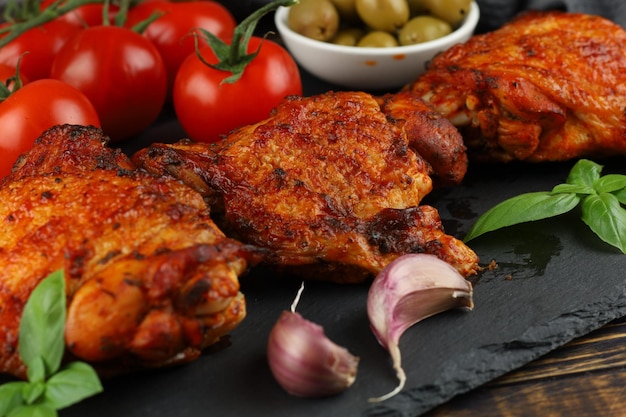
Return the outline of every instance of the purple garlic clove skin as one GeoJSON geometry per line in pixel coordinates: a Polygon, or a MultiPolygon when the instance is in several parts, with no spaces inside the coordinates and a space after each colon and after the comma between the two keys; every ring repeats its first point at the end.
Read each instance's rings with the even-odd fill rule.
{"type": "Polygon", "coordinates": [[[381,397],[370,399],[370,402],[384,401],[400,392],[403,388],[406,381],[406,376],[401,366],[401,357],[398,345],[399,340],[404,331],[416,323],[426,318],[453,308],[464,308],[470,311],[473,307],[473,294],[472,285],[452,266],[435,256],[427,254],[408,254],[398,258],[385,267],[376,277],[369,290],[367,306],[371,329],[379,342],[390,353],[399,382],[398,386],[391,392],[381,397]]]}
{"type": "Polygon", "coordinates": [[[305,319],[299,314],[295,312],[283,311],[277,322],[270,333],[267,349],[269,365],[272,372],[279,385],[290,394],[303,397],[322,397],[334,395],[342,392],[352,385],[356,377],[359,358],[352,355],[349,351],[333,342],[327,338],[322,327],[305,319]]]}

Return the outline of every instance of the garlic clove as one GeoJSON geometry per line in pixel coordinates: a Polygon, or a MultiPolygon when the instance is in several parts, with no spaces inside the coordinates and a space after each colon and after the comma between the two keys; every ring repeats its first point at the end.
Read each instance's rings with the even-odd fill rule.
{"type": "Polygon", "coordinates": [[[270,368],[279,385],[289,393],[296,396],[307,397],[320,397],[333,395],[342,392],[352,385],[356,377],[359,359],[344,348],[336,344],[327,338],[322,327],[305,319],[299,314],[295,312],[284,311],[271,331],[268,342],[267,351],[270,368]]]}
{"type": "Polygon", "coordinates": [[[427,254],[406,254],[389,263],[375,278],[368,293],[367,308],[371,328],[379,343],[390,353],[399,383],[394,390],[383,396],[370,399],[370,402],[384,401],[400,392],[406,383],[406,376],[401,365],[401,357],[398,343],[401,336],[409,327],[426,318],[453,308],[464,308],[470,311],[473,307],[473,294],[472,285],[452,266],[435,256],[427,254]]]}
{"type": "Polygon", "coordinates": [[[269,335],[267,349],[268,360],[271,371],[278,383],[290,394],[303,397],[320,397],[334,395],[344,391],[352,385],[356,377],[359,358],[352,355],[349,351],[333,342],[327,338],[322,327],[305,319],[299,314],[295,310],[304,288],[303,282],[291,306],[291,311],[284,311],[279,318],[269,335]]]}

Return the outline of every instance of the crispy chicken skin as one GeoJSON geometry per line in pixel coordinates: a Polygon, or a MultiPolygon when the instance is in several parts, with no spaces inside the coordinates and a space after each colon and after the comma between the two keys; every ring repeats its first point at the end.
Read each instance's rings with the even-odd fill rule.
{"type": "Polygon", "coordinates": [[[389,118],[382,112],[376,99],[365,93],[353,92],[329,93],[306,98],[291,97],[282,102],[267,120],[235,130],[223,141],[212,145],[182,141],[173,145],[155,144],[133,155],[133,162],[158,175],[172,175],[202,193],[210,204],[214,215],[223,217],[218,223],[228,236],[270,250],[266,263],[312,278],[340,282],[360,282],[377,273],[389,262],[404,253],[423,252],[435,254],[455,266],[465,277],[476,272],[478,259],[474,252],[458,240],[445,234],[437,212],[434,208],[418,204],[432,188],[430,165],[410,148],[402,119],[389,118]]]}
{"type": "Polygon", "coordinates": [[[405,89],[423,98],[460,129],[472,160],[504,162],[514,160],[522,160],[535,162],[566,160],[579,157],[601,157],[607,155],[626,154],[626,31],[616,24],[597,16],[560,12],[534,12],[525,13],[496,31],[472,37],[468,42],[453,47],[434,59],[426,72],[405,89]]]}
{"type": "Polygon", "coordinates": [[[401,123],[409,142],[409,146],[427,161],[432,168],[431,176],[436,186],[445,186],[456,185],[461,183],[467,171],[468,161],[466,150],[462,137],[452,123],[435,111],[418,96],[409,91],[405,91],[386,95],[377,99],[383,112],[391,119],[397,123],[401,123]]]}
{"type": "Polygon", "coordinates": [[[154,367],[189,361],[197,357],[202,349],[232,330],[245,316],[246,310],[238,279],[250,263],[258,261],[259,251],[225,237],[212,221],[205,203],[199,194],[174,179],[166,177],[156,178],[141,170],[137,170],[124,154],[104,147],[106,140],[98,129],[66,125],[49,130],[37,141],[32,150],[21,158],[13,171],[0,185],[0,223],[0,371],[23,377],[25,370],[17,352],[18,330],[22,309],[33,288],[51,272],[64,268],[68,305],[65,339],[70,355],[92,363],[99,369],[127,371],[136,367],[154,367]]]}

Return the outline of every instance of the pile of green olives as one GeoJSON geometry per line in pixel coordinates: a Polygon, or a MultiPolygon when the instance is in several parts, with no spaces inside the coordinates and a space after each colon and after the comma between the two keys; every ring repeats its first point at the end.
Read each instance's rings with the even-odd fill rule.
{"type": "Polygon", "coordinates": [[[390,47],[415,44],[425,42],[445,36],[457,28],[469,12],[471,0],[301,0],[298,4],[290,7],[288,18],[288,26],[297,33],[313,39],[349,46],[370,47],[390,47]]]}

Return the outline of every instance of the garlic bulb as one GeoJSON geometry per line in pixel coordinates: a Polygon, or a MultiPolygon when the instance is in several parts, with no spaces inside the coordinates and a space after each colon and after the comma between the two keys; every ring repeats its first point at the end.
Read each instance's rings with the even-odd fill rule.
{"type": "Polygon", "coordinates": [[[355,379],[359,360],[343,347],[339,346],[327,338],[322,327],[305,319],[299,314],[295,312],[295,307],[302,291],[302,286],[289,312],[284,310],[270,333],[267,348],[268,362],[273,375],[281,387],[292,395],[306,397],[320,397],[338,394],[351,386],[355,379]]]}
{"type": "Polygon", "coordinates": [[[470,310],[473,308],[472,285],[451,265],[433,255],[425,254],[408,254],[398,258],[385,267],[377,276],[371,286],[368,294],[367,309],[371,328],[379,342],[390,354],[399,382],[398,386],[392,391],[384,396],[370,399],[370,402],[384,401],[400,392],[406,383],[406,376],[401,366],[401,358],[398,342],[404,331],[416,323],[426,318],[449,309],[458,307],[470,310]]]}

